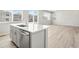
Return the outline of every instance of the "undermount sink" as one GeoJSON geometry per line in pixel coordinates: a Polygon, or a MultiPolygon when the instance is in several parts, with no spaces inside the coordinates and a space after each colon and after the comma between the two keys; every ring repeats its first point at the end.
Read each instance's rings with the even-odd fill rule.
{"type": "Polygon", "coordinates": [[[18,25],[16,26],[23,27],[27,27],[27,25],[21,24],[22,25],[18,25]]]}

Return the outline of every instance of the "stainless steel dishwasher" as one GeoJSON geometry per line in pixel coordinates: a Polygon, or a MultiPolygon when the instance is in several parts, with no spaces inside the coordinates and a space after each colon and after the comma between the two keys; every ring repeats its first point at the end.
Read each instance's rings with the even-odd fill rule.
{"type": "Polygon", "coordinates": [[[25,30],[20,30],[20,48],[29,48],[30,46],[30,45],[29,42],[30,44],[29,37],[29,32],[23,31],[25,30]]]}

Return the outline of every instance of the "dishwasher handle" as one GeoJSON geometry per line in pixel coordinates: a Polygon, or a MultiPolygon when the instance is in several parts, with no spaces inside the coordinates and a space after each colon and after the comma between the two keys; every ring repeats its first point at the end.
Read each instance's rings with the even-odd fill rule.
{"type": "Polygon", "coordinates": [[[29,33],[25,32],[21,32],[22,36],[23,35],[29,36],[29,33]]]}

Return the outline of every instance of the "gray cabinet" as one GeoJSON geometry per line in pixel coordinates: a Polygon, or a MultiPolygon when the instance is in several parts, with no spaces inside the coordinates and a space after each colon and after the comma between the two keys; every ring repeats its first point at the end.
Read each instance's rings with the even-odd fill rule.
{"type": "Polygon", "coordinates": [[[0,22],[7,22],[11,21],[12,17],[12,13],[8,11],[2,10],[0,10],[0,22]]]}
{"type": "Polygon", "coordinates": [[[29,33],[27,32],[21,32],[20,35],[21,35],[20,40],[20,47],[23,48],[29,48],[30,47],[29,42],[30,44],[29,39],[29,33]]]}
{"type": "Polygon", "coordinates": [[[29,33],[25,31],[21,30],[20,31],[20,48],[29,48],[30,47],[29,44],[30,44],[29,39],[29,33]]]}
{"type": "Polygon", "coordinates": [[[19,44],[20,38],[20,34],[18,29],[14,27],[11,27],[10,32],[10,36],[13,42],[19,47],[20,47],[20,42],[19,44]]]}
{"type": "Polygon", "coordinates": [[[20,42],[19,44],[20,40],[20,33],[19,29],[16,28],[15,31],[15,38],[16,44],[19,48],[20,46],[20,42]]]}

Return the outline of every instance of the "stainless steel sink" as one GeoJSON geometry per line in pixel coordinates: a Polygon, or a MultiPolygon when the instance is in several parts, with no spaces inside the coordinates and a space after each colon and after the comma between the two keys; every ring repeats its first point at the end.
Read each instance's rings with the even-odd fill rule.
{"type": "Polygon", "coordinates": [[[18,25],[16,26],[23,27],[27,27],[27,25],[21,24],[22,25],[18,25]]]}

